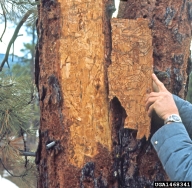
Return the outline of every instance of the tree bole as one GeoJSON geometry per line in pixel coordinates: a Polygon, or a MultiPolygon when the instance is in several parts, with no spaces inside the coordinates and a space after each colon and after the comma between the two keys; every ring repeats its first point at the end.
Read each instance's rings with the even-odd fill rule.
{"type": "MultiPolygon", "coordinates": [[[[35,81],[39,92],[41,115],[39,137],[39,145],[36,154],[36,162],[39,173],[37,188],[89,188],[107,188],[130,187],[134,188],[147,187],[153,187],[153,181],[164,181],[168,179],[155,152],[150,143],[150,137],[147,142],[145,138],[137,139],[137,130],[124,127],[127,114],[126,109],[117,97],[109,98],[110,91],[108,72],[111,63],[112,42],[110,18],[114,9],[114,4],[113,0],[94,1],[90,0],[65,0],[61,1],[47,0],[41,0],[38,10],[39,16],[37,24],[38,38],[38,44],[36,49],[35,70],[35,81]],[[45,146],[55,143],[49,149],[45,146]]],[[[154,62],[153,67],[155,73],[165,72],[170,78],[168,83],[165,78],[164,83],[169,90],[184,98],[187,81],[187,76],[186,72],[189,55],[189,49],[191,37],[191,1],[152,1],[127,0],[120,3],[119,18],[130,19],[144,18],[148,20],[152,35],[153,56],[154,62]]],[[[154,115],[150,136],[164,124],[154,115]]]]}

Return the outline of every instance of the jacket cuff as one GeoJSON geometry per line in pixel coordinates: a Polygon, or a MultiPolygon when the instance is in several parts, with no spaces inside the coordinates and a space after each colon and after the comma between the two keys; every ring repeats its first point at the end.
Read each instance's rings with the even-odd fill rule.
{"type": "Polygon", "coordinates": [[[171,180],[172,181],[191,181],[192,175],[192,167],[191,163],[192,159],[191,153],[192,149],[192,142],[183,124],[181,123],[170,123],[172,124],[167,124],[165,125],[161,128],[152,136],[151,141],[158,155],[163,167],[171,180]]]}
{"type": "Polygon", "coordinates": [[[171,154],[181,148],[181,143],[180,143],[182,139],[180,138],[186,138],[184,139],[190,142],[191,142],[191,140],[183,124],[181,123],[170,123],[172,124],[167,124],[163,126],[157,131],[155,133],[152,137],[151,140],[151,142],[157,153],[164,167],[165,167],[166,163],[168,160],[171,154]]]}

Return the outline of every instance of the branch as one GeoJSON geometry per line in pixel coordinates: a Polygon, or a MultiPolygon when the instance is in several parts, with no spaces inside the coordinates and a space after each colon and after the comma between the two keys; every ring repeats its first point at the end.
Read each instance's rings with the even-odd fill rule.
{"type": "Polygon", "coordinates": [[[16,83],[12,83],[7,85],[1,85],[0,83],[0,88],[3,87],[10,87],[14,85],[16,83]]]}
{"type": "MultiPolygon", "coordinates": [[[[41,4],[40,3],[39,1],[35,2],[30,2],[30,0],[28,0],[28,3],[33,6],[41,4]]],[[[26,2],[21,2],[11,1],[17,5],[21,5],[24,4],[25,6],[26,2]]]]}
{"type": "Polygon", "coordinates": [[[40,1],[37,1],[33,3],[29,1],[31,0],[28,0],[29,4],[33,6],[35,5],[39,5],[40,3],[40,1]]]}
{"type": "Polygon", "coordinates": [[[4,9],[3,8],[2,3],[1,6],[2,9],[5,22],[5,26],[2,34],[0,38],[1,43],[2,41],[2,39],[4,34],[6,30],[7,24],[7,20],[4,9]]]}
{"type": "MultiPolygon", "coordinates": [[[[23,140],[24,148],[24,149],[26,153],[27,145],[26,147],[26,142],[24,138],[24,132],[22,128],[20,129],[23,140]]],[[[25,155],[25,169],[27,166],[28,160],[27,159],[27,155],[25,155]]]]}
{"type": "Polygon", "coordinates": [[[13,47],[12,58],[12,63],[14,60],[14,41],[13,43],[13,47]]]}
{"type": "Polygon", "coordinates": [[[0,138],[0,142],[1,142],[3,138],[4,138],[7,133],[6,130],[3,135],[2,133],[2,136],[0,138]]]}
{"type": "Polygon", "coordinates": [[[29,152],[20,150],[20,155],[23,156],[30,156],[35,157],[36,155],[36,153],[34,152],[29,152]]]}
{"type": "Polygon", "coordinates": [[[32,103],[35,98],[34,92],[33,94],[32,92],[31,99],[27,104],[27,105],[32,104],[32,103]]]}
{"type": "Polygon", "coordinates": [[[27,175],[27,170],[25,171],[26,172],[20,175],[15,175],[10,172],[5,166],[0,157],[0,162],[5,170],[13,177],[23,177],[27,175]]]}
{"type": "Polygon", "coordinates": [[[10,41],[7,48],[5,56],[0,66],[0,71],[2,71],[3,67],[6,62],[8,62],[8,58],[10,49],[12,44],[13,44],[16,39],[18,35],[18,33],[20,29],[23,24],[28,18],[32,13],[33,12],[32,10],[28,10],[25,14],[21,20],[18,24],[10,41]]]}

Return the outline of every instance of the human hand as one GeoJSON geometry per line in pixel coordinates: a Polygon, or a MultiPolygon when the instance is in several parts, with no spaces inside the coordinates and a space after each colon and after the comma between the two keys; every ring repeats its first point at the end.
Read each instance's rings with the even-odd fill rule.
{"type": "Polygon", "coordinates": [[[154,82],[153,85],[154,91],[159,91],[157,92],[152,92],[147,96],[146,101],[146,111],[148,112],[148,116],[151,117],[153,111],[155,111],[160,118],[164,120],[166,120],[171,114],[175,114],[179,115],[179,113],[177,107],[175,103],[172,95],[165,87],[163,83],[159,81],[155,74],[152,74],[152,78],[154,82]]]}

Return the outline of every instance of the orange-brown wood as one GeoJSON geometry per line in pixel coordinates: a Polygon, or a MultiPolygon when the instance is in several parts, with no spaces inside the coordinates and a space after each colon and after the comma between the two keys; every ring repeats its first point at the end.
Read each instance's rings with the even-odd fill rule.
{"type": "Polygon", "coordinates": [[[137,138],[140,139],[145,135],[147,139],[150,134],[150,119],[147,115],[145,108],[145,98],[146,94],[152,90],[152,83],[151,78],[153,62],[152,53],[152,38],[151,31],[148,26],[148,21],[142,18],[135,20],[122,19],[118,19],[114,18],[111,22],[112,26],[112,63],[108,69],[109,91],[109,98],[111,99],[116,96],[119,100],[126,111],[127,115],[124,127],[138,130],[137,134],[137,138]]]}
{"type": "Polygon", "coordinates": [[[111,133],[108,118],[108,105],[107,92],[105,84],[105,74],[104,70],[105,54],[105,38],[103,30],[104,24],[103,20],[105,7],[104,5],[104,1],[89,1],[85,0],[79,1],[61,0],[61,10],[63,14],[63,19],[62,36],[60,42],[60,55],[61,61],[60,66],[62,81],[64,104],[63,114],[65,114],[70,124],[70,141],[69,162],[75,166],[82,167],[85,162],[84,160],[86,156],[92,158],[99,153],[98,152],[97,144],[99,143],[105,147],[110,151],[111,149],[111,133]]]}

